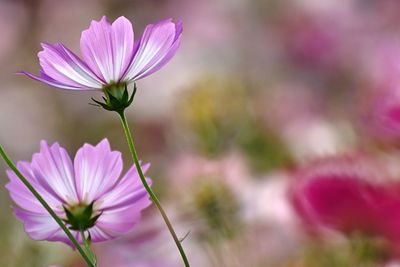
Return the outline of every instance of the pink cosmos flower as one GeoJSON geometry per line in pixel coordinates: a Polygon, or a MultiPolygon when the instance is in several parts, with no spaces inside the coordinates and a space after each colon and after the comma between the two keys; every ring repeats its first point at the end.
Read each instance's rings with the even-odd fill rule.
{"type": "MultiPolygon", "coordinates": [[[[93,242],[97,242],[109,240],[127,232],[139,221],[142,210],[151,204],[149,197],[140,180],[134,165],[120,178],[123,166],[120,152],[110,150],[109,140],[105,139],[95,146],[86,144],[78,150],[73,162],[65,150],[57,143],[50,146],[43,140],[40,146],[40,152],[33,155],[31,162],[18,162],[17,167],[47,202],[60,218],[64,220],[78,241],[83,242],[79,232],[79,228],[89,232],[93,242]]],[[[16,217],[23,222],[25,230],[32,239],[37,240],[60,241],[72,246],[70,241],[60,227],[12,171],[8,170],[7,174],[10,180],[6,187],[17,206],[13,207],[16,217]]],[[[144,171],[148,171],[149,163],[142,166],[144,171]]]]}
{"type": "Polygon", "coordinates": [[[400,184],[392,182],[384,181],[380,177],[385,176],[385,172],[373,161],[357,156],[346,156],[342,157],[332,157],[314,161],[310,165],[299,170],[295,175],[296,179],[290,193],[291,199],[296,211],[311,230],[318,230],[328,229],[340,231],[346,234],[359,233],[384,239],[398,252],[400,252],[400,215],[398,211],[400,207],[400,184]]]}
{"type": "Polygon", "coordinates": [[[164,20],[157,23],[148,25],[145,29],[142,37],[135,41],[132,25],[129,20],[124,17],[120,17],[110,24],[104,15],[100,21],[93,21],[88,29],[82,32],[80,43],[80,47],[83,59],[80,58],[61,43],[52,44],[42,43],[43,50],[38,53],[41,67],[41,73],[37,76],[27,72],[20,72],[34,79],[59,88],[75,90],[82,90],[101,89],[109,85],[124,83],[126,84],[143,78],[157,71],[173,57],[179,46],[182,29],[182,22],[173,23],[171,19],[164,20]]]}

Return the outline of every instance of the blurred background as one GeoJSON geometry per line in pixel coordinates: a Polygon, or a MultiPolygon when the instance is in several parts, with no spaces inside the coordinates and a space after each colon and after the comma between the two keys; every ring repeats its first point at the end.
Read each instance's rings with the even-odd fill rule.
{"type": "MultiPolygon", "coordinates": [[[[109,138],[113,148],[124,153],[125,170],[130,166],[129,152],[117,115],[89,105],[90,97],[101,98],[101,92],[76,92],[55,89],[14,73],[20,69],[36,73],[40,70],[37,57],[41,42],[61,42],[78,54],[80,34],[89,24],[105,15],[111,20],[123,15],[132,21],[136,36],[140,35],[146,25],[169,17],[183,20],[184,31],[179,51],[170,63],[157,73],[137,83],[138,89],[133,106],[128,109],[128,116],[141,160],[152,163],[149,175],[154,180],[154,187],[178,231],[193,267],[270,267],[399,266],[400,238],[391,238],[400,234],[400,192],[398,183],[400,176],[400,87],[400,0],[218,0],[67,0],[0,0],[0,140],[14,160],[29,160],[38,149],[40,140],[59,141],[72,155],[85,142],[95,144],[105,137],[109,138]],[[337,190],[337,182],[321,191],[318,183],[311,192],[306,182],[326,176],[352,181],[361,179],[367,186],[351,185],[343,191],[337,190]],[[384,192],[365,205],[365,186],[368,192],[384,192]],[[378,218],[392,225],[365,224],[378,218]],[[372,214],[364,214],[366,210],[377,210],[372,214]]],[[[155,207],[145,210],[141,223],[128,235],[114,241],[95,245],[100,267],[182,267],[178,253],[155,207]]],[[[0,163],[0,267],[48,266],[54,264],[70,267],[84,266],[78,254],[63,244],[31,241],[24,232],[22,225],[12,214],[10,197],[4,187],[8,179],[5,173],[5,165],[0,163]]]]}

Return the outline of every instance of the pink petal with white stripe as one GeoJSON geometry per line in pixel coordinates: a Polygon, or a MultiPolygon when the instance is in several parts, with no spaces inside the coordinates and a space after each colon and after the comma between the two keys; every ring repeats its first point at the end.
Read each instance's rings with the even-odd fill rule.
{"type": "Polygon", "coordinates": [[[56,222],[49,214],[41,214],[29,211],[26,211],[18,208],[14,208],[14,212],[17,218],[21,220],[24,224],[25,230],[30,237],[35,240],[61,241],[63,242],[70,243],[69,239],[56,222]]]}
{"type": "MultiPolygon", "coordinates": [[[[98,219],[97,224],[100,228],[108,232],[117,233],[124,233],[133,227],[140,219],[140,211],[151,204],[148,194],[141,182],[135,167],[133,165],[131,168],[112,190],[99,199],[99,209],[103,211],[102,216],[98,219]]],[[[144,173],[149,169],[150,164],[147,164],[142,167],[144,173]]],[[[147,177],[147,182],[151,185],[151,180],[147,177]]]]}
{"type": "Polygon", "coordinates": [[[147,26],[137,46],[138,46],[135,56],[127,72],[124,77],[124,80],[138,80],[151,74],[158,70],[168,62],[175,54],[179,46],[182,32],[182,22],[173,23],[171,19],[167,19],[156,24],[151,24],[147,26]]]}
{"type": "MultiPolygon", "coordinates": [[[[7,175],[10,180],[6,185],[6,187],[10,193],[10,195],[14,202],[24,209],[30,211],[43,214],[47,214],[47,212],[28,189],[15,174],[15,173],[10,170],[7,170],[7,175]]],[[[37,180],[33,173],[30,163],[26,162],[18,162],[17,167],[22,174],[27,178],[32,185],[47,202],[53,210],[57,211],[62,210],[58,197],[54,194],[46,190],[37,180]]]]}
{"type": "Polygon", "coordinates": [[[78,203],[78,198],[75,185],[74,175],[72,162],[66,150],[56,143],[49,147],[45,141],[42,141],[40,153],[34,154],[32,158],[32,169],[36,178],[39,182],[47,191],[52,192],[64,203],[78,203]]]}
{"type": "Polygon", "coordinates": [[[76,188],[80,201],[87,203],[94,201],[113,188],[114,184],[117,182],[122,171],[122,165],[121,153],[115,151],[111,151],[111,149],[107,139],[103,139],[97,146],[86,144],[78,150],[74,162],[75,176],[76,188]]]}
{"type": "Polygon", "coordinates": [[[75,54],[60,43],[52,44],[42,43],[43,50],[38,54],[42,71],[45,75],[36,76],[32,74],[23,73],[38,80],[43,80],[46,82],[55,82],[55,87],[58,84],[65,85],[66,89],[74,88],[91,89],[99,89],[103,87],[104,82],[96,76],[84,62],[77,56],[75,54]]]}
{"type": "Polygon", "coordinates": [[[132,59],[134,36],[132,25],[125,17],[119,17],[111,26],[104,15],[100,21],[92,21],[90,27],[86,30],[82,32],[80,44],[82,53],[85,60],[92,70],[107,83],[119,82],[122,76],[132,59]]]}

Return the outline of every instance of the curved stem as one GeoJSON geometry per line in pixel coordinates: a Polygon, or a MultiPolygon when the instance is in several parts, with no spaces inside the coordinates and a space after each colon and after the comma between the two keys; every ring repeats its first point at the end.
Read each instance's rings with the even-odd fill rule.
{"type": "Polygon", "coordinates": [[[133,138],[128,125],[124,111],[119,113],[121,121],[126,137],[134,163],[138,172],[140,178],[146,190],[149,194],[153,202],[156,206],[161,214],[161,215],[171,234],[180,253],[185,266],[190,267],[190,265],[183,248],[180,241],[177,236],[172,225],[169,220],[157,197],[147,182],[144,175],[139,162],[137,153],[134,145],[133,138]]]}
{"type": "Polygon", "coordinates": [[[0,144],[0,155],[10,168],[18,177],[22,182],[36,198],[42,205],[63,230],[73,244],[77,249],[89,267],[96,267],[96,264],[92,263],[92,262],[73,235],[72,234],[63,222],[51,208],[47,203],[22,174],[17,168],[16,166],[6,153],[0,144]]]}

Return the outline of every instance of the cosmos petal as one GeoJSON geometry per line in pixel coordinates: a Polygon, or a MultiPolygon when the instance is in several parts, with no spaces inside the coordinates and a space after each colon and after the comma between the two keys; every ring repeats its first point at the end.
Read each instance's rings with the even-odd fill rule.
{"type": "MultiPolygon", "coordinates": [[[[113,235],[112,235],[103,230],[99,227],[97,226],[95,226],[89,229],[89,230],[92,242],[101,242],[114,239],[117,236],[113,235]]],[[[81,242],[81,238],[79,236],[78,240],[81,242]]]]}
{"type": "Polygon", "coordinates": [[[56,143],[50,146],[43,140],[40,145],[41,147],[40,152],[33,155],[32,160],[32,166],[33,172],[39,183],[48,191],[53,193],[53,195],[57,196],[60,202],[65,204],[68,203],[77,203],[78,199],[75,184],[72,162],[66,150],[56,143]]]}
{"type": "Polygon", "coordinates": [[[145,195],[131,203],[116,209],[110,209],[103,212],[96,223],[97,226],[112,235],[117,236],[125,233],[132,229],[132,227],[138,223],[140,219],[141,215],[141,211],[152,204],[147,194],[143,194],[145,195]]]}
{"type": "Polygon", "coordinates": [[[23,74],[35,80],[42,82],[51,86],[57,87],[62,89],[79,90],[91,90],[93,89],[77,86],[73,86],[64,84],[57,81],[47,75],[46,75],[41,69],[39,77],[31,73],[23,71],[17,72],[17,74],[23,74]]]}
{"type": "Polygon", "coordinates": [[[158,70],[168,62],[175,54],[179,46],[182,30],[182,22],[174,23],[169,19],[155,24],[151,24],[147,26],[138,44],[136,44],[137,48],[135,46],[136,53],[130,66],[123,79],[128,81],[141,79],[153,73],[158,70]]]}
{"type": "Polygon", "coordinates": [[[69,240],[65,234],[61,229],[55,220],[48,214],[41,214],[33,212],[23,210],[19,208],[14,208],[14,212],[17,218],[23,222],[25,230],[32,239],[37,240],[61,241],[65,241],[69,240]]]}
{"type": "MultiPolygon", "coordinates": [[[[147,198],[148,200],[148,195],[140,179],[135,166],[132,166],[130,169],[112,190],[103,196],[99,200],[99,209],[104,210],[114,209],[119,208],[123,206],[129,205],[143,198],[147,198]]],[[[150,168],[150,164],[146,164],[141,167],[144,173],[150,168]]],[[[149,185],[151,185],[151,178],[146,178],[149,185]]]]}
{"type": "Polygon", "coordinates": [[[82,32],[80,44],[82,53],[85,60],[92,70],[107,83],[118,82],[129,65],[132,59],[134,37],[132,25],[125,17],[119,17],[111,26],[104,15],[100,21],[93,21],[88,29],[82,32]]]}
{"type": "Polygon", "coordinates": [[[43,50],[38,54],[42,70],[47,76],[61,84],[75,88],[86,88],[101,89],[104,83],[91,71],[89,67],[70,50],[60,43],[52,44],[42,43],[43,50]]]}
{"type": "Polygon", "coordinates": [[[122,165],[121,153],[115,151],[111,151],[110,145],[107,139],[103,139],[97,146],[86,144],[78,150],[74,161],[75,179],[78,196],[80,200],[86,203],[90,203],[99,198],[104,194],[113,188],[119,177],[122,171],[122,165]]]}
{"type": "MultiPolygon", "coordinates": [[[[128,232],[140,219],[140,212],[151,204],[148,193],[143,186],[136,169],[134,165],[130,169],[113,189],[113,190],[104,195],[99,201],[99,209],[103,211],[96,224],[96,225],[108,233],[115,235],[119,235],[128,232]]],[[[144,173],[149,169],[150,164],[146,164],[141,167],[144,173]]],[[[151,180],[147,177],[147,182],[151,185],[151,180]]]]}
{"type": "MultiPolygon", "coordinates": [[[[35,197],[21,181],[12,170],[7,170],[7,175],[10,181],[6,185],[11,197],[16,204],[22,208],[26,210],[36,212],[36,213],[47,214],[47,212],[35,197]]],[[[33,173],[30,163],[26,162],[17,162],[17,168],[36,190],[46,201],[50,206],[54,210],[60,210],[61,208],[60,203],[56,195],[51,192],[47,191],[37,180],[33,173]]]]}

